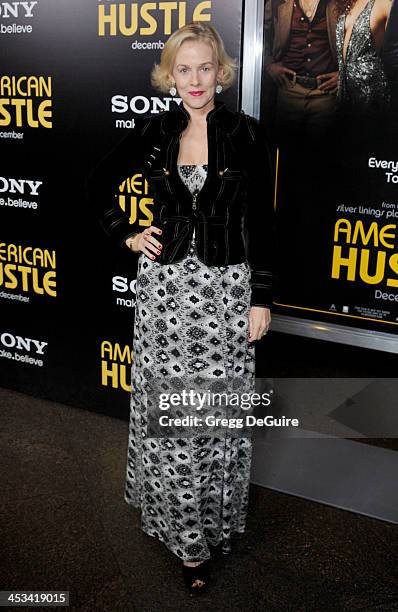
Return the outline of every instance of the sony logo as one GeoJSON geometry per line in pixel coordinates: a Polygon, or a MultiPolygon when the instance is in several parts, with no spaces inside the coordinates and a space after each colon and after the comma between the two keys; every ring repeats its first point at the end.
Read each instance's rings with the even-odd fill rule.
{"type": "Polygon", "coordinates": [[[130,291],[135,294],[136,290],[136,279],[130,280],[126,277],[116,275],[112,279],[112,287],[113,291],[122,292],[124,293],[130,291]]]}
{"type": "Polygon", "coordinates": [[[161,98],[153,96],[149,98],[142,95],[138,95],[131,98],[122,94],[112,96],[111,100],[112,104],[112,112],[117,113],[124,113],[130,111],[137,114],[144,114],[150,112],[156,114],[160,112],[167,111],[170,109],[170,104],[173,100],[179,104],[181,103],[181,98],[170,98],[172,97],[161,98]]]}
{"type": "Polygon", "coordinates": [[[33,196],[38,196],[38,187],[44,183],[41,181],[34,181],[26,179],[18,179],[2,177],[0,175],[0,193],[4,192],[25,194],[27,193],[33,196]]]}
{"type": "Polygon", "coordinates": [[[13,18],[24,17],[29,18],[33,17],[32,9],[38,4],[38,0],[34,1],[28,2],[23,1],[9,2],[0,2],[0,17],[5,18],[13,18]]]}
{"type": "Polygon", "coordinates": [[[43,348],[48,345],[48,342],[44,342],[37,340],[16,335],[14,335],[8,332],[4,332],[0,334],[0,342],[4,347],[9,348],[13,348],[19,350],[35,351],[36,353],[41,355],[44,354],[43,348]]]}

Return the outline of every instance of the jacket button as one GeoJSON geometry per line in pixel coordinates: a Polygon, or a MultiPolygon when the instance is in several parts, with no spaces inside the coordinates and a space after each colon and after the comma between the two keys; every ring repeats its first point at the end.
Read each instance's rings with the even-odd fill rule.
{"type": "Polygon", "coordinates": [[[165,176],[166,174],[167,176],[170,175],[170,171],[166,169],[164,169],[165,176]]]}
{"type": "Polygon", "coordinates": [[[220,175],[218,176],[223,176],[224,175],[224,171],[222,170],[220,170],[218,174],[220,175]]]}

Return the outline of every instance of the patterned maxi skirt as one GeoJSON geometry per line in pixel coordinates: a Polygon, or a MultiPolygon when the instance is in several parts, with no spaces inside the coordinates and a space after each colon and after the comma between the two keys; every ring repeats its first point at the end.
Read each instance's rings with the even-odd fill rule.
{"type": "Polygon", "coordinates": [[[141,528],[147,534],[157,538],[182,560],[191,561],[206,559],[211,556],[208,545],[221,545],[224,553],[231,552],[231,534],[245,532],[252,452],[251,437],[204,435],[185,437],[147,437],[148,413],[143,391],[146,381],[168,377],[198,374],[207,379],[240,377],[254,381],[255,371],[254,344],[247,340],[250,302],[250,269],[247,262],[221,267],[206,265],[198,259],[193,240],[186,258],[172,264],[160,264],[141,253],[138,261],[133,349],[131,404],[125,489],[125,502],[141,510],[141,528]]]}

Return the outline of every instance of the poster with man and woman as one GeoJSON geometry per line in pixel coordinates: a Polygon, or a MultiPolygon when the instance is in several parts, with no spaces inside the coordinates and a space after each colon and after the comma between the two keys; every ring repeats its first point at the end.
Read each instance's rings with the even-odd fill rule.
{"type": "Polygon", "coordinates": [[[398,0],[266,0],[264,10],[264,44],[261,119],[266,124],[272,144],[275,164],[275,205],[279,221],[278,285],[275,311],[285,314],[394,333],[398,333],[398,123],[398,0]]]}

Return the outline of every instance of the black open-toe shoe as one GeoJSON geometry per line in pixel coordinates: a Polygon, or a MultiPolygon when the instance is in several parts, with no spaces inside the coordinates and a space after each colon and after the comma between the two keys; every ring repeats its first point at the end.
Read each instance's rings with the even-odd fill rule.
{"type": "Polygon", "coordinates": [[[197,594],[200,592],[202,592],[208,588],[210,577],[210,559],[206,559],[198,565],[194,567],[182,565],[182,569],[184,581],[191,594],[197,594]],[[196,580],[202,581],[202,584],[197,584],[194,586],[196,580]]]}

